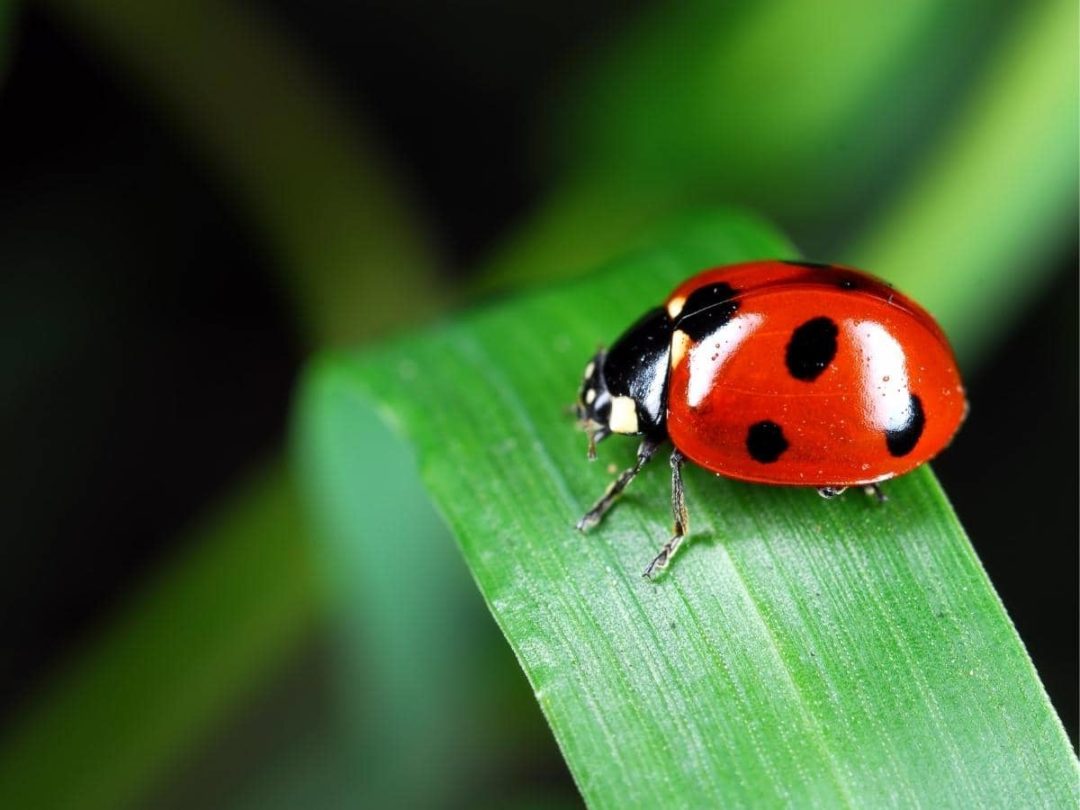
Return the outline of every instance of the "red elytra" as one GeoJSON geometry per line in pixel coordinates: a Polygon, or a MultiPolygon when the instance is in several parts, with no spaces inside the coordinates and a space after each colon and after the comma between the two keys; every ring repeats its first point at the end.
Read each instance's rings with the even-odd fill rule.
{"type": "Polygon", "coordinates": [[[878,279],[850,268],[801,262],[759,261],[704,271],[677,287],[662,306],[648,312],[607,351],[598,352],[587,368],[577,408],[592,443],[616,432],[644,437],[636,465],[622,474],[578,525],[583,530],[597,523],[621,491],[666,438],[675,446],[672,458],[675,535],[646,573],[664,566],[686,531],[679,468],[684,458],[725,477],[767,484],[816,487],[828,497],[851,485],[872,485],[912,470],[937,454],[950,442],[968,410],[955,358],[943,332],[923,308],[878,279]]]}
{"type": "Polygon", "coordinates": [[[879,280],[855,271],[762,262],[708,271],[679,286],[665,304],[669,311],[709,284],[726,284],[737,292],[731,302],[738,307],[726,323],[693,330],[695,321],[710,321],[707,311],[675,325],[667,401],[667,432],[674,445],[696,464],[731,478],[779,485],[842,486],[874,483],[905,473],[932,458],[949,443],[966,414],[964,391],[953,353],[942,331],[926,311],[879,280]],[[747,447],[751,426],[763,422],[777,425],[775,447],[763,445],[759,459],[747,447]],[[788,444],[772,461],[765,461],[783,441],[788,444]]]}

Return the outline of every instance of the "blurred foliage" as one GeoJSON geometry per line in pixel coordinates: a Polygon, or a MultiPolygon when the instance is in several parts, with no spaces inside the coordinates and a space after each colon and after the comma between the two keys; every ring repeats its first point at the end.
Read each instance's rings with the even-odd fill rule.
{"type": "Polygon", "coordinates": [[[650,188],[717,189],[786,218],[813,222],[827,208],[842,207],[846,199],[863,197],[889,167],[879,159],[916,134],[920,122],[955,85],[960,64],[994,16],[987,2],[934,3],[928,0],[876,7],[854,0],[818,4],[782,0],[770,3],[737,5],[695,2],[652,8],[592,67],[561,119],[566,133],[555,135],[560,163],[574,175],[604,177],[609,184],[650,188]]]}
{"type": "Polygon", "coordinates": [[[168,773],[184,750],[204,740],[208,729],[292,650],[312,626],[317,585],[309,562],[308,533],[300,521],[290,474],[277,465],[248,482],[199,526],[193,527],[186,553],[148,582],[132,598],[122,616],[89,644],[81,658],[52,685],[44,700],[11,731],[0,751],[0,806],[107,808],[131,804],[168,773]]]}
{"type": "Polygon", "coordinates": [[[1024,5],[1006,41],[956,113],[951,126],[871,227],[860,233],[844,251],[856,266],[869,267],[920,295],[920,301],[949,326],[954,346],[963,359],[994,348],[1044,285],[1062,243],[1076,233],[1078,156],[1077,121],[1080,116],[1080,86],[1076,32],[1079,21],[1077,4],[1056,1],[1024,5]]]}
{"type": "Polygon", "coordinates": [[[254,7],[216,0],[176,3],[148,3],[137,0],[44,0],[59,18],[79,30],[128,76],[206,162],[226,194],[246,213],[278,259],[283,298],[295,303],[302,332],[313,345],[344,344],[376,335],[394,325],[432,313],[447,294],[425,223],[398,174],[356,109],[346,109],[308,55],[298,50],[285,33],[254,7]]]}
{"type": "MultiPolygon", "coordinates": [[[[479,287],[543,282],[580,272],[664,231],[655,225],[696,203],[718,201],[756,205],[795,234],[802,247],[884,272],[937,311],[969,358],[984,350],[1041,284],[1047,255],[1074,221],[1076,160],[1076,4],[906,3],[886,8],[840,0],[827,11],[795,0],[754,4],[657,6],[564,77],[565,97],[554,104],[545,141],[554,177],[542,202],[475,275],[479,287]]],[[[329,89],[316,58],[301,52],[282,28],[247,5],[207,0],[188,4],[45,0],[55,17],[98,47],[199,156],[274,252],[282,298],[296,301],[300,331],[312,346],[357,341],[436,311],[450,298],[425,217],[360,114],[329,89]]],[[[281,665],[320,608],[319,592],[306,577],[311,546],[280,460],[189,541],[173,570],[131,602],[113,626],[45,692],[0,750],[0,772],[10,796],[105,807],[137,796],[229,717],[244,689],[281,665]],[[250,580],[251,590],[229,602],[210,598],[215,588],[250,580]],[[152,626],[188,627],[185,645],[147,631],[152,626]],[[130,720],[110,727],[110,747],[94,731],[107,727],[102,706],[130,720]],[[190,632],[203,625],[220,629],[220,637],[190,632]],[[176,711],[153,711],[179,694],[176,711]],[[272,555],[256,540],[277,537],[272,555]]],[[[427,721],[476,708],[448,688],[424,695],[421,682],[402,677],[413,650],[431,649],[429,661],[451,661],[453,654],[423,605],[462,599],[462,577],[441,530],[418,528],[407,543],[383,542],[367,565],[404,571],[438,543],[446,579],[428,570],[433,596],[399,617],[394,582],[350,592],[350,568],[330,572],[345,653],[346,694],[356,701],[361,751],[386,739],[388,768],[413,744],[427,752],[439,743],[427,721]],[[419,708],[395,729],[386,728],[415,699],[419,708]],[[371,660],[372,638],[393,654],[371,660]],[[372,694],[384,705],[368,717],[372,694]]],[[[339,504],[348,494],[341,480],[325,494],[339,504]]],[[[0,38],[10,22],[11,5],[0,5],[0,38]]],[[[427,511],[406,516],[425,526],[427,511]]],[[[390,520],[356,511],[355,519],[390,520]]]]}
{"type": "Polygon", "coordinates": [[[1006,20],[1003,3],[971,1],[943,4],[930,0],[886,5],[840,0],[826,4],[777,0],[753,4],[682,3],[656,5],[608,47],[586,57],[584,76],[568,84],[567,101],[554,104],[555,187],[527,223],[494,258],[487,271],[500,284],[519,279],[541,280],[586,269],[659,214],[705,200],[734,200],[768,213],[810,251],[827,249],[851,235],[890,184],[898,181],[927,139],[935,136],[987,41],[1006,20]]]}

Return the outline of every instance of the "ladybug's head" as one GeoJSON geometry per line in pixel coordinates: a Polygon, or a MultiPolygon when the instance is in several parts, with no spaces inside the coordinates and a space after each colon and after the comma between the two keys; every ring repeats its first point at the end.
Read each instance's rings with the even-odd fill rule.
{"type": "Polygon", "coordinates": [[[650,311],[617,340],[609,351],[599,350],[586,367],[576,409],[583,428],[589,435],[589,458],[595,458],[595,444],[613,433],[663,438],[666,434],[666,398],[672,327],[667,311],[662,307],[650,311]]]}
{"type": "Polygon", "coordinates": [[[601,348],[585,367],[583,379],[575,409],[581,426],[588,435],[589,440],[588,455],[590,459],[596,458],[596,444],[612,433],[610,422],[612,399],[607,387],[603,371],[607,352],[601,348]]]}

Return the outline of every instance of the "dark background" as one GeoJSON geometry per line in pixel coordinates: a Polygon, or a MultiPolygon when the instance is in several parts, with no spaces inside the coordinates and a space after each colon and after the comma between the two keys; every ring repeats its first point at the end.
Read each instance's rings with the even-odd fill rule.
{"type": "MultiPolygon", "coordinates": [[[[4,312],[2,434],[8,480],[2,490],[7,527],[0,583],[4,658],[0,664],[0,718],[7,718],[142,579],[172,553],[184,527],[254,462],[279,448],[304,350],[281,292],[269,283],[274,262],[176,135],[150,111],[139,93],[48,15],[28,6],[16,19],[9,71],[0,95],[0,300],[4,312]]],[[[554,60],[566,59],[605,36],[614,3],[546,12],[537,5],[528,23],[493,3],[436,18],[376,5],[332,14],[321,4],[275,9],[348,97],[364,104],[427,209],[459,277],[535,198],[539,182],[531,162],[530,133],[554,60]],[[487,36],[477,36],[474,21],[483,13],[487,36]]],[[[1077,257],[1075,241],[1059,246],[1057,276],[969,381],[972,415],[951,449],[935,465],[1075,744],[1077,729],[1077,257]]]]}

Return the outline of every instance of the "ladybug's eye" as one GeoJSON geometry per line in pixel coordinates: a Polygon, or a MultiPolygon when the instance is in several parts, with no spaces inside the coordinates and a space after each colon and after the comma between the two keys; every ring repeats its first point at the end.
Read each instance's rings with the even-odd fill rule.
{"type": "Polygon", "coordinates": [[[605,355],[602,350],[589,362],[585,368],[583,379],[579,392],[577,407],[579,418],[584,422],[590,422],[600,424],[606,424],[606,412],[610,403],[605,380],[602,371],[605,355]]]}

